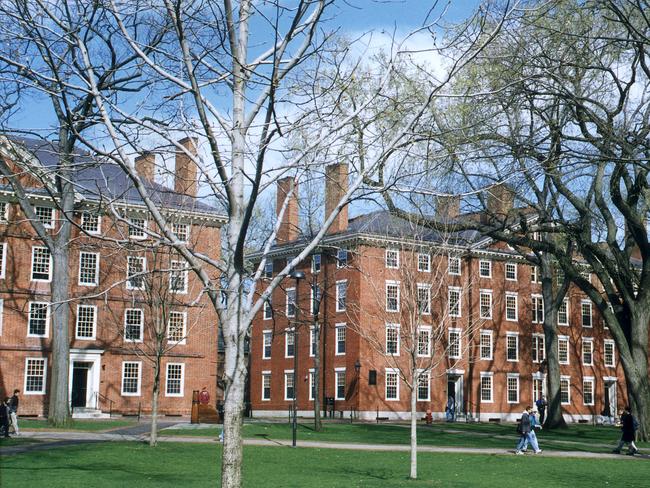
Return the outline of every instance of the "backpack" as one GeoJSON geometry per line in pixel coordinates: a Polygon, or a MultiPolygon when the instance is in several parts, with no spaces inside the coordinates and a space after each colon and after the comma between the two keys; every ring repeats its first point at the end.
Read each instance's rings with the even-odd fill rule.
{"type": "Polygon", "coordinates": [[[521,422],[519,422],[516,427],[516,431],[518,435],[523,435],[523,431],[521,422]]]}

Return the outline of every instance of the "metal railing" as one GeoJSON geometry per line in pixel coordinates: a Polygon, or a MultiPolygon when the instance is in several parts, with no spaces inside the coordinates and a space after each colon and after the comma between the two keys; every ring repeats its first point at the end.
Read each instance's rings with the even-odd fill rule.
{"type": "Polygon", "coordinates": [[[102,410],[101,409],[100,401],[108,402],[109,412],[109,417],[112,417],[113,404],[116,402],[112,401],[112,400],[98,391],[96,392],[95,393],[95,405],[98,410],[102,410]]]}

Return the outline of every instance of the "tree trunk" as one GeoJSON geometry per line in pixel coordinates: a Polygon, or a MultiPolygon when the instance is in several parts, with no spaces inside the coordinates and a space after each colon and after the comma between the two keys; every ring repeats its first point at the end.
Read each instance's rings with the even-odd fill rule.
{"type": "Polygon", "coordinates": [[[650,384],[648,376],[648,358],[647,337],[634,339],[630,348],[631,354],[620,354],[621,363],[624,370],[628,394],[628,399],[633,414],[636,418],[639,424],[639,428],[638,435],[640,440],[647,441],[650,437],[650,384]]]}
{"type": "Polygon", "coordinates": [[[544,325],[545,347],[547,366],[547,413],[544,424],[544,427],[548,429],[561,428],[568,428],[562,413],[559,357],[558,346],[558,335],[554,324],[547,326],[546,320],[544,325]]]}
{"type": "Polygon", "coordinates": [[[320,327],[316,322],[314,332],[316,339],[316,349],[314,353],[314,429],[316,432],[320,432],[322,428],[322,423],[320,415],[321,411],[321,405],[320,400],[321,396],[320,387],[320,327]]]}
{"type": "Polygon", "coordinates": [[[410,391],[411,428],[410,437],[410,479],[417,479],[417,410],[416,412],[417,379],[415,373],[412,378],[412,387],[410,391]]]}
{"type": "Polygon", "coordinates": [[[157,447],[158,431],[158,406],[160,383],[160,366],[161,358],[157,357],[154,367],[154,377],[152,393],[152,412],[150,436],[150,447],[157,447]]]}

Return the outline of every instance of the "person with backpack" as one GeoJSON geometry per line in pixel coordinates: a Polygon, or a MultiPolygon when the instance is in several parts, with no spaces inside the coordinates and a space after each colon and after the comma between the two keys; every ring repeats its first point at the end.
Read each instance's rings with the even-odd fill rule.
{"type": "Polygon", "coordinates": [[[537,408],[539,412],[539,424],[540,426],[544,423],[546,410],[548,405],[548,404],[547,400],[545,396],[541,396],[535,403],[537,408]]]}
{"type": "Polygon", "coordinates": [[[638,428],[638,423],[632,414],[629,406],[626,406],[623,410],[620,420],[621,424],[622,435],[618,445],[613,451],[613,453],[620,454],[625,444],[628,444],[628,455],[633,455],[639,453],[639,451],[635,444],[636,432],[638,428]]]}
{"type": "Polygon", "coordinates": [[[532,406],[527,406],[523,413],[519,424],[516,431],[520,434],[520,438],[515,450],[515,455],[523,455],[524,448],[526,448],[528,443],[530,442],[536,454],[541,453],[535,437],[534,442],[531,435],[532,425],[533,425],[531,419],[532,406]]]}

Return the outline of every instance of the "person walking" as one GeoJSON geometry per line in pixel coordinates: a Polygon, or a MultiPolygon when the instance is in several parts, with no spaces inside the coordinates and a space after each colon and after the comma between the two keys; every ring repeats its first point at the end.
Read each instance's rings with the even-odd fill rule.
{"type": "Polygon", "coordinates": [[[633,455],[638,453],[639,451],[635,444],[636,432],[638,428],[638,424],[631,412],[629,406],[626,406],[623,410],[620,420],[621,424],[622,435],[618,445],[613,451],[613,452],[619,455],[625,444],[628,444],[628,455],[633,455]]]}
{"type": "Polygon", "coordinates": [[[545,396],[541,396],[536,402],[536,406],[539,412],[539,424],[540,426],[544,423],[545,419],[546,411],[548,404],[547,400],[545,396]]]}
{"type": "Polygon", "coordinates": [[[10,418],[13,429],[15,435],[20,435],[19,429],[18,425],[17,414],[19,403],[19,399],[18,395],[21,391],[19,389],[15,389],[11,398],[8,405],[9,409],[10,418]]]}
{"type": "Polygon", "coordinates": [[[522,448],[522,452],[527,452],[527,445],[529,442],[535,454],[539,454],[543,451],[539,447],[538,440],[536,436],[536,429],[542,429],[542,425],[537,421],[538,412],[534,408],[529,415],[531,428],[526,441],[522,448]]]}
{"type": "Polygon", "coordinates": [[[530,432],[531,426],[530,417],[530,413],[533,409],[529,406],[527,406],[522,414],[517,430],[520,435],[520,438],[515,450],[515,455],[523,455],[522,449],[524,448],[527,443],[528,435],[530,432]]]}
{"type": "Polygon", "coordinates": [[[9,439],[9,419],[10,417],[8,404],[10,399],[7,397],[0,405],[0,426],[4,432],[4,437],[9,439]]]}

